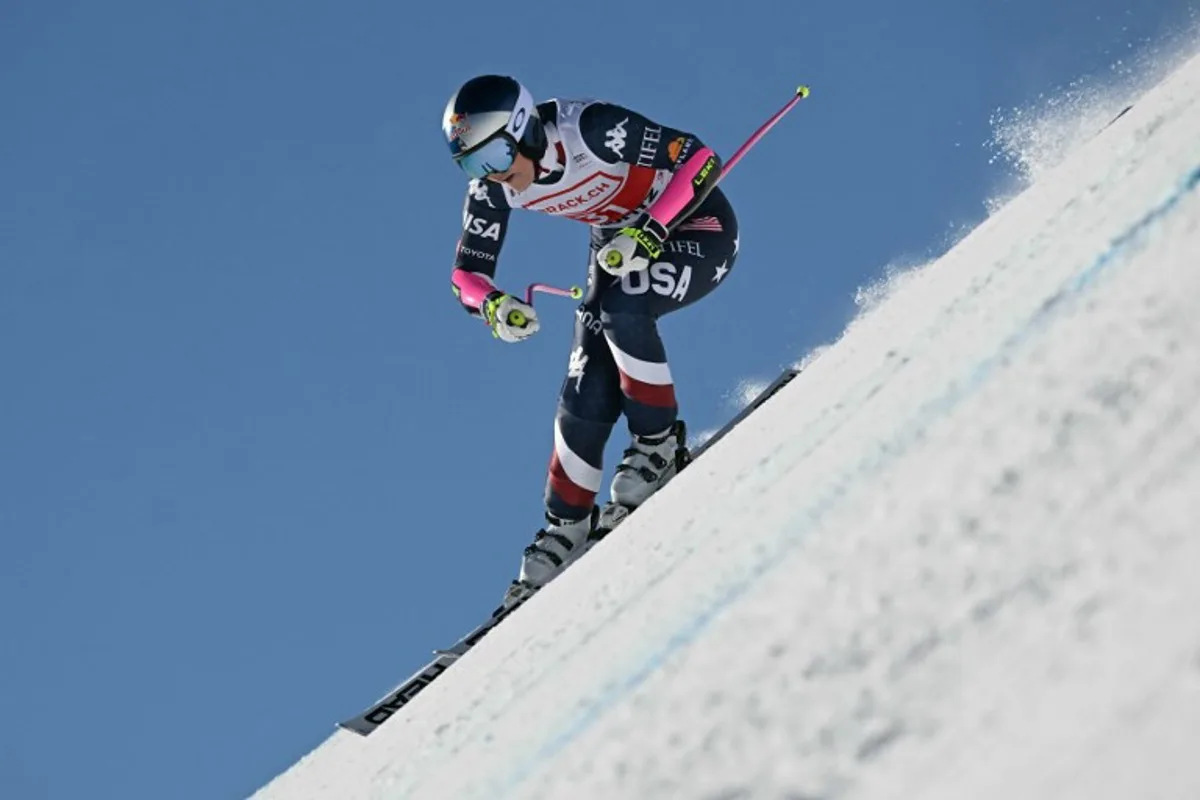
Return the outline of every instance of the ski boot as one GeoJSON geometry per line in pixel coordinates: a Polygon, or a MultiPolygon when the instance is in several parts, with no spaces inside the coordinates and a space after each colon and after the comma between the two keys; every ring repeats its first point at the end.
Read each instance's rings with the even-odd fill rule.
{"type": "Polygon", "coordinates": [[[546,511],[547,526],[536,532],[533,542],[525,548],[518,578],[512,582],[497,613],[504,611],[522,602],[564,570],[590,547],[590,536],[600,509],[595,506],[587,517],[573,521],[561,520],[546,511]]]}
{"type": "Polygon", "coordinates": [[[623,452],[624,458],[616,468],[610,489],[611,499],[601,510],[592,534],[594,541],[603,538],[651,496],[665,485],[690,462],[690,455],[686,445],[686,426],[682,420],[677,420],[670,428],[658,434],[649,436],[634,436],[631,446],[623,452]]]}

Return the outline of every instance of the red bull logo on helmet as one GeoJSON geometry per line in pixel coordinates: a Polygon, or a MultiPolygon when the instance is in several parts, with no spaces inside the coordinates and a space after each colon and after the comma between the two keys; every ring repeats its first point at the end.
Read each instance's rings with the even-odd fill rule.
{"type": "Polygon", "coordinates": [[[461,113],[454,113],[449,118],[449,135],[451,139],[458,139],[470,132],[470,125],[466,115],[461,113]]]}
{"type": "Polygon", "coordinates": [[[470,124],[465,113],[452,113],[447,120],[447,134],[452,152],[456,154],[464,149],[464,145],[461,139],[470,132],[470,124]]]}

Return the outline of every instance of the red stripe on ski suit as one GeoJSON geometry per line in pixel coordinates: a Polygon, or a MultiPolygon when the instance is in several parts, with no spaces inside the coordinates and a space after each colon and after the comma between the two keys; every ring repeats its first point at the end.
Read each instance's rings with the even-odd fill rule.
{"type": "Polygon", "coordinates": [[[656,174],[656,169],[634,165],[630,165],[627,176],[620,189],[609,203],[604,207],[613,206],[615,211],[627,212],[638,208],[644,200],[653,184],[656,174]]]}
{"type": "Polygon", "coordinates": [[[660,385],[645,383],[630,376],[623,371],[619,371],[621,391],[629,398],[645,405],[660,408],[671,408],[676,406],[676,398],[673,384],[660,385]]]}
{"type": "Polygon", "coordinates": [[[549,470],[549,481],[551,490],[570,506],[590,509],[594,505],[596,493],[578,485],[570,479],[563,468],[556,452],[552,452],[549,470]]]}

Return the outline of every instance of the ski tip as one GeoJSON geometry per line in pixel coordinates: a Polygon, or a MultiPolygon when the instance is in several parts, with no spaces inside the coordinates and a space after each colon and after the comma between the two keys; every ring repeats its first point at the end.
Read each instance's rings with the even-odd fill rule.
{"type": "Polygon", "coordinates": [[[806,85],[799,85],[795,93],[801,98],[807,98],[810,93],[810,88],[806,85]]]}

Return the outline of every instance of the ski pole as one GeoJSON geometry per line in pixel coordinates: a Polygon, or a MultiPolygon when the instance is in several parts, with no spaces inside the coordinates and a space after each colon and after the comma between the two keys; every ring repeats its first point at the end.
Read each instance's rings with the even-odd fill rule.
{"type": "MultiPolygon", "coordinates": [[[[578,299],[583,298],[583,289],[576,286],[565,289],[542,283],[532,283],[527,288],[525,294],[525,303],[531,306],[533,305],[533,293],[539,292],[578,299]]],[[[508,313],[506,321],[510,325],[523,328],[527,322],[526,314],[518,310],[513,310],[508,313]]]]}
{"type": "Polygon", "coordinates": [[[809,87],[802,85],[797,88],[795,95],[788,102],[759,128],[734,154],[723,167],[717,179],[717,183],[724,179],[733,168],[756,143],[788,112],[802,99],[808,97],[810,92],[809,87]]]}
{"type": "MultiPolygon", "coordinates": [[[[779,110],[756,130],[747,141],[743,143],[725,164],[713,185],[716,185],[727,176],[734,167],[759,140],[802,99],[809,97],[810,91],[808,86],[802,85],[797,88],[794,96],[779,110]]],[[[582,289],[573,286],[569,289],[563,289],[540,283],[533,283],[526,290],[526,303],[531,305],[534,291],[578,299],[583,297],[582,289]]]]}
{"type": "Polygon", "coordinates": [[[525,298],[525,302],[531,306],[533,302],[533,293],[539,292],[576,299],[581,299],[583,296],[583,289],[577,286],[573,286],[567,289],[560,288],[542,283],[532,283],[527,288],[525,298]]]}

